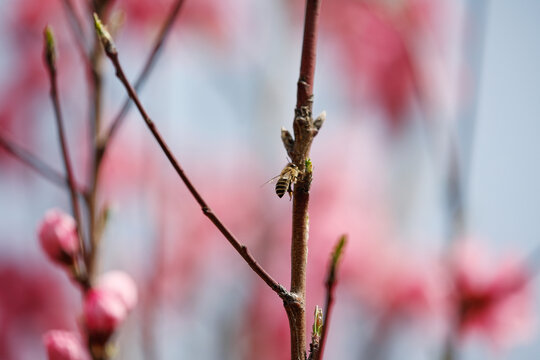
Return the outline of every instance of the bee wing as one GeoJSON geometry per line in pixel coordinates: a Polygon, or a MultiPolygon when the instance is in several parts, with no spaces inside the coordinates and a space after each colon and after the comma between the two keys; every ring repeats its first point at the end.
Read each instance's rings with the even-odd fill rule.
{"type": "Polygon", "coordinates": [[[274,181],[278,179],[281,175],[282,174],[278,175],[272,178],[264,183],[260,185],[261,187],[274,181]]]}

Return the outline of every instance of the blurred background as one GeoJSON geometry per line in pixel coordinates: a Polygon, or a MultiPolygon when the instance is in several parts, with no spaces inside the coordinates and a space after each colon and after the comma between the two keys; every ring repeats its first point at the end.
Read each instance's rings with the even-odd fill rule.
{"type": "MultiPolygon", "coordinates": [[[[311,150],[314,172],[311,200],[307,314],[310,329],[314,307],[324,303],[324,279],[329,255],[340,234],[350,235],[340,273],[326,353],[327,359],[439,359],[451,328],[451,310],[456,291],[448,265],[463,242],[480,244],[469,262],[490,264],[472,274],[496,282],[505,259],[528,259],[522,266],[533,269],[540,236],[540,166],[540,123],[540,44],[537,40],[540,3],[530,0],[508,2],[434,0],[325,0],[322,5],[314,99],[315,116],[325,110],[328,117],[311,150]]],[[[140,95],[144,105],[188,174],[214,211],[279,283],[289,286],[290,201],[276,197],[273,184],[261,185],[281,171],[287,160],[280,138],[281,125],[291,130],[301,50],[304,2],[299,0],[264,1],[260,0],[187,0],[140,95]]],[[[137,112],[132,109],[110,146],[102,169],[99,202],[111,208],[99,255],[99,273],[116,268],[128,272],[139,285],[140,304],[119,332],[117,359],[287,359],[289,355],[288,322],[280,300],[254,274],[204,216],[158,148],[137,112]]],[[[49,23],[57,36],[60,97],[77,178],[83,185],[89,181],[90,107],[86,73],[60,0],[3,0],[0,4],[0,136],[30,151],[62,173],[63,167],[42,55],[42,29],[49,23]]],[[[56,207],[70,212],[69,193],[40,176],[0,147],[0,359],[46,359],[40,336],[48,329],[77,330],[81,309],[81,294],[61,269],[45,258],[35,232],[46,210],[56,207]]],[[[534,327],[540,302],[537,278],[531,277],[522,306],[509,306],[496,331],[490,322],[460,335],[455,348],[459,359],[535,359],[540,351],[540,336],[534,327]]],[[[119,55],[130,80],[138,75],[174,0],[115,0],[111,12],[119,55]]],[[[103,122],[108,126],[126,97],[109,61],[104,62],[103,122]]],[[[74,0],[89,40],[92,28],[84,0],[74,0]]]]}

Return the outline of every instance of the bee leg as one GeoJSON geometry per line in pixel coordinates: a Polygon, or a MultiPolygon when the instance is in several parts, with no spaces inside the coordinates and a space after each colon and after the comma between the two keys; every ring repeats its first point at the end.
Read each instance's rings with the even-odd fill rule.
{"type": "Polygon", "coordinates": [[[291,184],[289,184],[287,191],[288,194],[290,198],[290,202],[292,199],[292,193],[293,193],[291,184]]]}

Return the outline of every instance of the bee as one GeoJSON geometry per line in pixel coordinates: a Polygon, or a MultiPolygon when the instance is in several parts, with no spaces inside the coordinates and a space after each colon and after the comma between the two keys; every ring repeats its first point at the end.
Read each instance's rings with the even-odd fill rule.
{"type": "Polygon", "coordinates": [[[296,183],[299,174],[299,170],[297,166],[293,163],[289,162],[283,169],[280,174],[275,178],[278,178],[275,188],[276,193],[280,199],[282,198],[286,191],[289,195],[292,199],[292,186],[296,183]]]}

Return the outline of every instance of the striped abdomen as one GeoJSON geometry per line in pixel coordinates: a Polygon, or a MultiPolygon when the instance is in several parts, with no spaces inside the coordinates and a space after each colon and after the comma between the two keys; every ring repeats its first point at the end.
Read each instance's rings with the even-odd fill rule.
{"type": "Polygon", "coordinates": [[[280,199],[281,198],[282,198],[285,193],[289,190],[291,180],[290,177],[281,177],[277,182],[275,188],[276,193],[280,199]]]}

